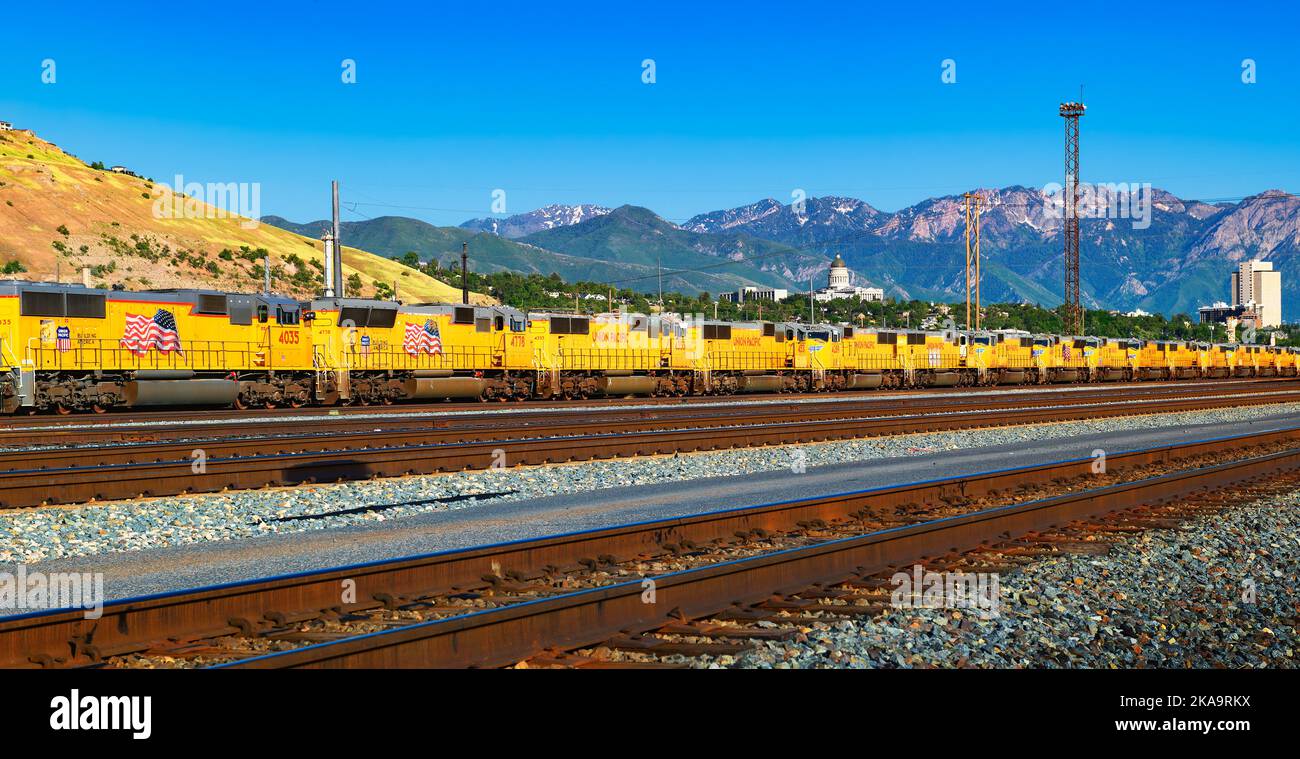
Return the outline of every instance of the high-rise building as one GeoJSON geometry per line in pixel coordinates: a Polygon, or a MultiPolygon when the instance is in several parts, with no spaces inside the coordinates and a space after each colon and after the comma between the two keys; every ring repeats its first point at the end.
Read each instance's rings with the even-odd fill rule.
{"type": "Polygon", "coordinates": [[[1280,272],[1274,269],[1272,262],[1254,260],[1241,263],[1236,271],[1232,272],[1230,282],[1233,306],[1244,305],[1250,307],[1255,315],[1256,326],[1261,327],[1279,326],[1282,322],[1282,312],[1280,272]]]}

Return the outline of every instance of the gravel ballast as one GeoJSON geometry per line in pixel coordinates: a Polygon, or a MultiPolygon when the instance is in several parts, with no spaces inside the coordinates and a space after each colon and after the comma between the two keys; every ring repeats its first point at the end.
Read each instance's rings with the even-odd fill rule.
{"type": "Polygon", "coordinates": [[[1115,668],[1158,667],[1296,668],[1300,633],[1300,492],[1262,499],[1187,522],[1176,528],[1149,530],[1121,540],[1103,555],[1053,557],[1000,576],[997,614],[984,616],[976,609],[890,609],[879,617],[815,622],[795,642],[765,643],[735,659],[725,658],[705,665],[768,668],[895,668],[956,667],[1115,668]]]}
{"type": "Polygon", "coordinates": [[[473,508],[478,505],[531,500],[558,494],[746,475],[805,467],[861,462],[998,445],[1012,445],[1125,430],[1180,428],[1192,424],[1245,422],[1265,416],[1300,413],[1300,403],[1005,428],[934,433],[561,465],[480,471],[267,490],[150,499],[66,507],[16,510],[0,513],[0,563],[25,563],[364,525],[434,512],[473,508]]]}

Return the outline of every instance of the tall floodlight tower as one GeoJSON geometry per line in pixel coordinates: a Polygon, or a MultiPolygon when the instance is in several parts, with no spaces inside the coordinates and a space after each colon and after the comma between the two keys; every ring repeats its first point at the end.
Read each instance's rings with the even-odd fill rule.
{"type": "Polygon", "coordinates": [[[1065,119],[1065,185],[1063,190],[1064,204],[1065,310],[1065,333],[1069,335],[1080,335],[1084,331],[1082,307],[1080,297],[1080,258],[1079,203],[1080,199],[1079,170],[1079,120],[1086,110],[1086,106],[1079,101],[1060,104],[1059,115],[1065,119]]]}
{"type": "Polygon", "coordinates": [[[978,193],[968,193],[963,194],[965,201],[966,246],[966,328],[978,330],[980,326],[980,219],[982,199],[978,193]],[[974,295],[974,321],[972,321],[972,291],[974,295]]]}

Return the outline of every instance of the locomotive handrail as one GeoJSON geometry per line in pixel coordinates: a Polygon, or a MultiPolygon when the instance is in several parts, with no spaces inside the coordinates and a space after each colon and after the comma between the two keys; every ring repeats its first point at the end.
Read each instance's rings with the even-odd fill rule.
{"type": "Polygon", "coordinates": [[[163,351],[153,346],[140,353],[121,346],[121,340],[81,338],[74,338],[67,348],[50,347],[40,344],[27,347],[37,369],[57,371],[87,371],[91,370],[130,371],[167,369],[173,370],[218,371],[246,369],[271,369],[274,365],[273,349],[270,345],[241,341],[207,340],[183,340],[179,342],[179,350],[163,351]]]}

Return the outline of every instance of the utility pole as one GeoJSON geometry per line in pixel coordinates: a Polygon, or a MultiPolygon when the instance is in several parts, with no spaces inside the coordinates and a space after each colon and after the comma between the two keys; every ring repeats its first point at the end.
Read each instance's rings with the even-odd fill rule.
{"type": "Polygon", "coordinates": [[[332,223],[333,253],[334,257],[333,272],[334,280],[331,287],[340,298],[345,296],[343,282],[341,252],[342,246],[340,232],[339,207],[339,188],[337,180],[333,180],[331,184],[332,194],[332,223]]]}
{"type": "Polygon", "coordinates": [[[813,288],[814,286],[814,280],[810,274],[809,291],[810,318],[809,323],[810,327],[815,320],[813,288]]]}
{"type": "Polygon", "coordinates": [[[469,305],[469,291],[467,265],[468,256],[467,249],[467,242],[463,242],[462,254],[461,258],[462,270],[461,276],[462,282],[462,304],[469,305]]]}
{"type": "Polygon", "coordinates": [[[1086,110],[1086,106],[1081,102],[1061,103],[1058,114],[1065,119],[1065,174],[1064,201],[1065,315],[1064,322],[1066,335],[1082,335],[1084,330],[1082,307],[1080,297],[1080,254],[1079,207],[1080,199],[1079,120],[1086,110]]]}
{"type": "Polygon", "coordinates": [[[658,287],[658,298],[661,311],[664,304],[663,293],[662,262],[662,257],[660,253],[657,257],[658,287]]]}
{"type": "Polygon", "coordinates": [[[271,291],[271,282],[270,259],[269,254],[264,257],[263,261],[264,269],[264,293],[269,295],[271,291]]]}

